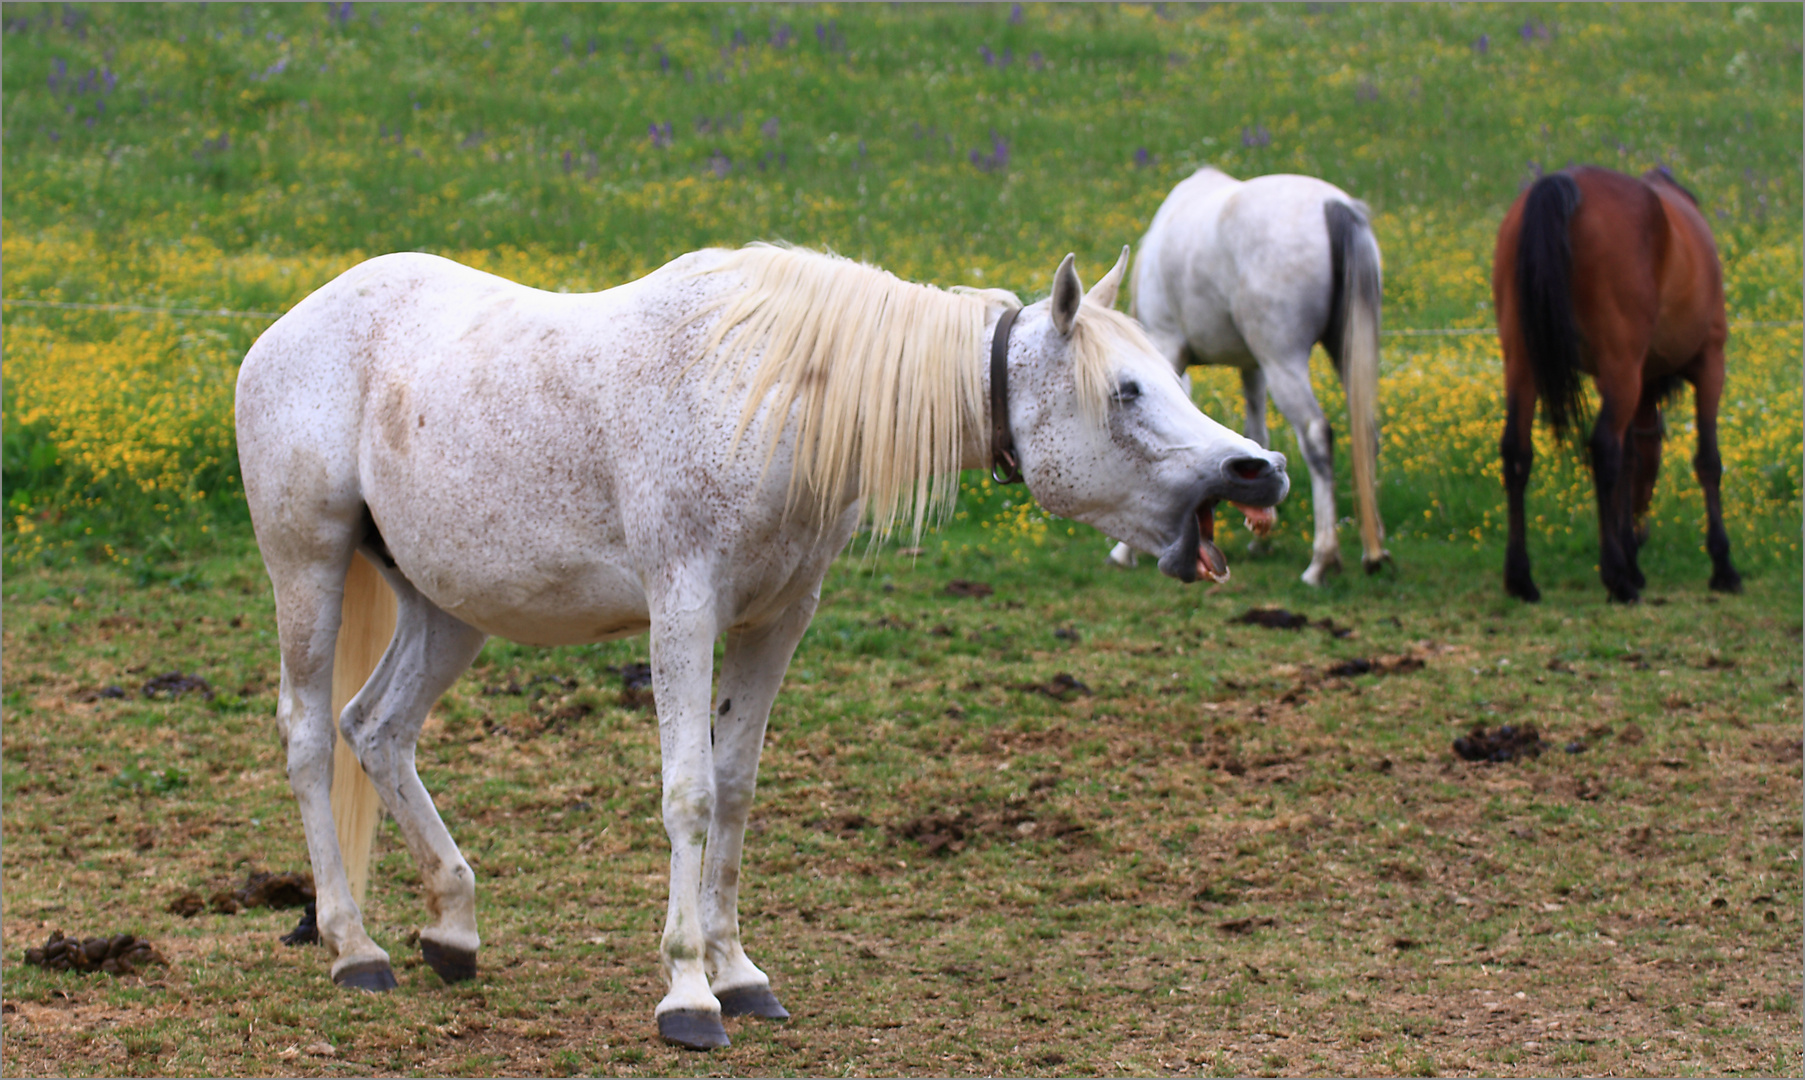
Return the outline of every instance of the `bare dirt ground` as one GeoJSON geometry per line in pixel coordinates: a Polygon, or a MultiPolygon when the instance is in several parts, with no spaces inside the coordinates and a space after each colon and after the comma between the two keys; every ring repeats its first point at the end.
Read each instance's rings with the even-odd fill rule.
{"type": "Polygon", "coordinates": [[[495,644],[437,711],[420,749],[423,776],[476,870],[485,946],[477,982],[446,988],[417,959],[418,878],[390,824],[381,833],[366,923],[396,959],[400,989],[382,997],[335,991],[321,949],[280,945],[296,911],[173,914],[171,900],[241,885],[248,871],[307,869],[271,719],[275,665],[267,598],[254,559],[209,564],[206,589],[140,588],[96,572],[8,582],[1,1043],[6,1074],[1596,1074],[1796,1074],[1801,1071],[1799,623],[1795,597],[1719,599],[1675,585],[1638,609],[1608,607],[1587,582],[1535,609],[1499,603],[1485,585],[1433,594],[1291,596],[1242,566],[1232,587],[1181,596],[1149,576],[1047,571],[988,570],[993,595],[948,595],[946,581],[987,576],[984,566],[840,569],[777,707],[749,843],[742,917],[749,949],[795,1016],[787,1025],[731,1020],[732,1049],[704,1056],[660,1046],[651,1024],[665,869],[652,712],[620,670],[644,656],[644,643],[542,652],[495,644]],[[147,936],[169,962],[120,977],[26,967],[20,957],[55,931],[147,936]],[[1469,763],[1453,740],[1504,724],[1538,729],[1540,756],[1469,763]],[[216,696],[145,697],[142,685],[170,671],[203,676],[216,696]],[[1275,593],[1310,618],[1295,630],[1238,621],[1275,593]]]}

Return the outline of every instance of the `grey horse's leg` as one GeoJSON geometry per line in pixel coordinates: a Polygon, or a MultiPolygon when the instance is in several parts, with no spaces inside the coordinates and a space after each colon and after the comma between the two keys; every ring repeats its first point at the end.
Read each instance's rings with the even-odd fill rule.
{"type": "Polygon", "coordinates": [[[469,666],[482,647],[486,635],[443,611],[424,597],[394,569],[382,570],[397,599],[396,635],[364,687],[347,706],[339,724],[400,830],[422,875],[426,905],[434,921],[419,932],[423,958],[446,983],[474,978],[479,940],[476,923],[474,874],[449,834],[416,770],[416,742],[431,707],[469,666]]]}
{"type": "Polygon", "coordinates": [[[1294,428],[1312,479],[1314,530],[1311,563],[1301,577],[1306,584],[1319,585],[1326,573],[1340,570],[1341,562],[1336,528],[1337,522],[1333,478],[1332,432],[1309,384],[1308,350],[1284,355],[1269,363],[1262,364],[1274,403],[1294,428]]]}
{"type": "Polygon", "coordinates": [[[713,593],[704,573],[673,570],[659,593],[650,598],[652,680],[658,716],[662,763],[663,818],[671,848],[668,909],[660,949],[669,989],[654,1011],[662,1038],[682,1046],[703,1049],[729,1045],[718,1002],[710,989],[705,967],[706,943],[700,901],[704,848],[714,824],[716,791],[710,702],[713,670],[713,644],[718,632],[713,593]]]}
{"type": "Polygon", "coordinates": [[[396,985],[388,955],[369,938],[350,888],[338,841],[330,799],[336,736],[332,712],[332,673],[346,575],[353,544],[350,524],[345,523],[337,542],[306,543],[293,537],[314,538],[330,530],[331,522],[314,522],[312,536],[295,530],[283,538],[291,543],[266,543],[265,550],[275,593],[282,666],[277,720],[286,745],[288,780],[297,801],[315,878],[317,923],[322,942],[333,957],[331,972],[334,983],[354,989],[387,990],[396,985]]]}
{"type": "Polygon", "coordinates": [[[1243,435],[1265,449],[1270,449],[1266,417],[1267,403],[1267,379],[1263,370],[1257,363],[1240,369],[1240,373],[1245,404],[1245,415],[1243,435]]]}
{"type": "Polygon", "coordinates": [[[775,1019],[789,1017],[769,988],[769,978],[746,957],[740,938],[737,906],[744,832],[756,789],[758,765],[770,709],[795,650],[814,613],[819,596],[813,595],[787,609],[776,621],[753,630],[730,632],[727,638],[714,723],[715,812],[707,843],[702,876],[702,913],[708,964],[714,973],[711,988],[725,1015],[746,1014],[775,1019]]]}

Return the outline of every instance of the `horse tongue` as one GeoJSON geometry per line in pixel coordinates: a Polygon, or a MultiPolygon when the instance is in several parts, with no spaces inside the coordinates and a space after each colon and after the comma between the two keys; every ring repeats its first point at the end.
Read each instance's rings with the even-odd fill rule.
{"type": "Polygon", "coordinates": [[[1217,583],[1226,582],[1230,577],[1230,572],[1226,558],[1216,545],[1210,539],[1201,539],[1199,547],[1199,569],[1202,575],[1217,583]]]}

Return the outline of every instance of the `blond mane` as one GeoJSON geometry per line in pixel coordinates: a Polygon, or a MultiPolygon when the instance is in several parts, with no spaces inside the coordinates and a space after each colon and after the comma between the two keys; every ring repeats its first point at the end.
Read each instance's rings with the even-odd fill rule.
{"type": "MultiPolygon", "coordinates": [[[[789,496],[792,507],[806,496],[823,516],[849,489],[863,500],[874,543],[882,543],[905,518],[916,541],[930,522],[949,514],[956,500],[962,449],[973,426],[982,428],[988,417],[985,322],[991,307],[1021,307],[1018,297],[1004,290],[942,289],[900,280],[883,270],[834,255],[755,243],[736,251],[703,273],[737,275],[744,285],[698,310],[698,320],[720,312],[697,358],[714,356],[710,372],[725,403],[745,391],[733,439],[736,446],[761,411],[768,406],[767,466],[785,429],[796,432],[789,496]]],[[[1087,304],[1073,341],[1077,388],[1086,415],[1101,421],[1109,392],[1108,352],[1124,334],[1146,340],[1132,320],[1087,304]]]]}

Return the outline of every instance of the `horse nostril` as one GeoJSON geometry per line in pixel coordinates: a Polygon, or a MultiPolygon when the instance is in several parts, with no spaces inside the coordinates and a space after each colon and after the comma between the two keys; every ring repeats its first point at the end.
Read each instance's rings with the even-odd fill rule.
{"type": "Polygon", "coordinates": [[[1231,460],[1228,464],[1228,468],[1238,477],[1244,480],[1251,481],[1260,479],[1271,473],[1273,467],[1265,458],[1245,457],[1231,460]]]}

